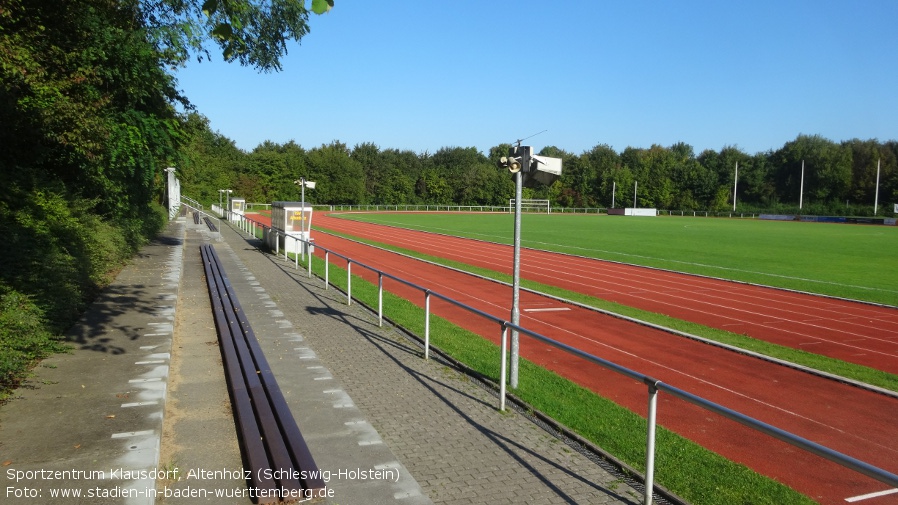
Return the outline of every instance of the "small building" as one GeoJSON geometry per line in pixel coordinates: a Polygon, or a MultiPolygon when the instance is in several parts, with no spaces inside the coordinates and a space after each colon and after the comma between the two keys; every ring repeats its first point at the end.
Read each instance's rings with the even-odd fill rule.
{"type": "Polygon", "coordinates": [[[310,243],[311,239],[310,234],[313,210],[312,206],[307,202],[281,202],[272,202],[271,209],[271,230],[265,238],[266,243],[272,250],[289,253],[300,254],[306,252],[312,253],[314,250],[310,243]]]}
{"type": "Polygon", "coordinates": [[[240,221],[245,214],[246,202],[244,198],[229,198],[228,203],[229,216],[229,220],[233,222],[240,221]]]}

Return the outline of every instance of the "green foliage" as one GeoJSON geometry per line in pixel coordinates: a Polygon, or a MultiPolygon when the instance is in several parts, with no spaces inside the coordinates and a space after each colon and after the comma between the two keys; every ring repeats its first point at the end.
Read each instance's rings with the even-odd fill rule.
{"type": "MultiPolygon", "coordinates": [[[[206,45],[210,40],[219,47],[225,60],[229,62],[236,61],[245,66],[252,66],[261,71],[279,71],[281,67],[280,59],[287,53],[287,43],[292,40],[299,41],[309,32],[306,0],[206,0],[201,3],[197,0],[125,0],[135,12],[147,24],[149,34],[166,64],[173,65],[183,65],[193,53],[200,61],[210,57],[206,45]]],[[[311,0],[311,8],[314,13],[322,14],[330,10],[334,4],[333,0],[311,0]]]]}
{"type": "Polygon", "coordinates": [[[159,167],[177,163],[182,124],[173,104],[181,101],[172,78],[160,65],[160,55],[147,41],[145,28],[131,9],[110,0],[28,1],[0,0],[0,117],[4,117],[0,135],[0,177],[0,231],[5,239],[0,244],[0,285],[4,300],[2,318],[2,383],[0,389],[14,386],[27,366],[55,348],[53,336],[65,331],[129,256],[159,230],[166,218],[153,201],[161,195],[159,167]]]}
{"type": "MultiPolygon", "coordinates": [[[[647,149],[629,147],[619,154],[608,145],[598,145],[578,156],[553,146],[542,149],[539,154],[563,159],[562,177],[550,187],[525,188],[525,198],[549,198],[556,207],[618,207],[633,206],[633,189],[637,188],[637,205],[671,210],[724,212],[732,209],[734,180],[738,162],[737,212],[798,213],[798,180],[802,158],[808,169],[802,213],[828,215],[872,215],[876,180],[876,162],[881,160],[879,215],[893,216],[891,203],[898,202],[898,143],[854,140],[837,144],[818,137],[800,136],[777,151],[750,155],[730,145],[718,151],[707,150],[695,157],[692,147],[682,142],[669,147],[654,145],[647,149]]],[[[319,204],[376,204],[505,205],[514,193],[513,178],[495,166],[499,158],[507,154],[509,143],[492,147],[486,157],[474,148],[444,147],[433,154],[383,149],[372,143],[357,144],[351,151],[338,141],[307,151],[292,141],[282,145],[265,142],[249,153],[240,152],[229,139],[210,131],[207,121],[195,115],[187,121],[194,127],[187,154],[191,168],[186,191],[208,202],[217,202],[217,189],[236,188],[239,195],[261,202],[298,199],[291,182],[300,176],[321,183],[306,199],[319,204]]]]}
{"type": "Polygon", "coordinates": [[[6,399],[9,391],[16,387],[23,376],[34,363],[52,353],[64,350],[64,346],[48,331],[43,312],[28,296],[8,287],[0,280],[0,403],[6,399]]]}

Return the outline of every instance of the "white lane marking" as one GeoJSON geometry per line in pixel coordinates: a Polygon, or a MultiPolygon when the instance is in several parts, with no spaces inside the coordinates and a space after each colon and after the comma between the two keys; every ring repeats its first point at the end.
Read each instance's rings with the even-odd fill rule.
{"type": "Polygon", "coordinates": [[[155,430],[143,430],[145,431],[140,431],[117,433],[112,435],[111,438],[115,439],[122,438],[128,438],[142,436],[151,435],[155,434],[155,430]]]}
{"type": "Polygon", "coordinates": [[[898,488],[887,490],[852,497],[844,499],[847,502],[856,502],[888,495],[891,494],[898,493],[898,488]]]}
{"type": "Polygon", "coordinates": [[[122,404],[121,407],[124,408],[136,407],[152,405],[156,405],[159,403],[156,401],[145,401],[147,402],[142,402],[128,403],[122,404]]]}
{"type": "Polygon", "coordinates": [[[553,308],[539,308],[523,309],[524,312],[541,312],[562,311],[568,311],[572,309],[565,307],[555,307],[553,308]]]}

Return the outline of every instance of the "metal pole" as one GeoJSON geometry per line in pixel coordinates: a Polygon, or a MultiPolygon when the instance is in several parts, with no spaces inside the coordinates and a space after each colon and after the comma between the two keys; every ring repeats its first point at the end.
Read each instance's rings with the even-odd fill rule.
{"type": "Polygon", "coordinates": [[[312,254],[310,250],[308,257],[307,268],[308,278],[312,278],[312,254]]]}
{"type": "Polygon", "coordinates": [[[735,213],[736,209],[737,194],[738,172],[738,162],[736,162],[735,167],[734,185],[733,196],[733,210],[735,213]]]}
{"type": "Polygon", "coordinates": [[[425,360],[429,360],[429,352],[430,330],[430,299],[431,293],[428,289],[425,293],[425,360]]]}
{"type": "Polygon", "coordinates": [[[876,188],[875,192],[874,213],[874,217],[877,213],[878,209],[878,193],[880,177],[880,171],[881,157],[877,164],[877,169],[876,188]]]}
{"type": "Polygon", "coordinates": [[[347,305],[351,305],[351,260],[347,260],[347,305]]]}
{"type": "Polygon", "coordinates": [[[647,442],[646,459],[645,490],[644,505],[651,505],[652,501],[654,473],[656,422],[657,404],[657,395],[658,391],[656,383],[647,382],[648,386],[647,442]]]}
{"type": "Polygon", "coordinates": [[[507,340],[508,328],[503,324],[502,328],[501,343],[500,387],[500,411],[505,411],[506,393],[506,374],[507,340]]]}
{"type": "Polygon", "coordinates": [[[802,160],[801,174],[800,185],[800,191],[799,210],[801,210],[803,205],[803,193],[804,171],[804,160],[802,160]]]}
{"type": "Polygon", "coordinates": [[[329,287],[329,251],[325,251],[325,289],[326,291],[329,287]]]}
{"type": "MultiPolygon", "coordinates": [[[[520,311],[519,307],[520,291],[520,244],[521,222],[522,178],[521,170],[515,173],[515,190],[516,194],[515,199],[513,261],[513,296],[511,312],[511,321],[514,325],[519,326],[520,320],[520,311]]],[[[518,381],[519,335],[516,330],[512,330],[511,337],[511,376],[510,383],[512,388],[518,388],[518,381]]]]}
{"type": "Polygon", "coordinates": [[[613,181],[613,185],[612,202],[611,208],[614,208],[615,206],[616,185],[616,181],[613,181]]]}
{"type": "Polygon", "coordinates": [[[383,327],[383,273],[378,271],[378,311],[379,327],[383,327]]]}
{"type": "Polygon", "coordinates": [[[633,205],[634,209],[637,208],[637,197],[638,181],[634,181],[634,198],[633,205]]]}

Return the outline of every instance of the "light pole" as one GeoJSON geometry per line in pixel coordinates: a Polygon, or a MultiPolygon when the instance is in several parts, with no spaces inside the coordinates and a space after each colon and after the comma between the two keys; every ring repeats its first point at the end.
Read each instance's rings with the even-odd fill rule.
{"type": "Polygon", "coordinates": [[[737,195],[738,173],[738,162],[736,162],[735,165],[734,186],[733,195],[733,212],[737,211],[736,210],[737,200],[737,195]]]}
{"type": "MultiPolygon", "coordinates": [[[[520,253],[521,231],[521,206],[523,179],[521,171],[514,173],[515,183],[515,204],[513,242],[513,297],[511,311],[511,323],[519,327],[520,319],[520,253]]],[[[519,353],[520,345],[518,332],[514,329],[511,334],[511,350],[510,383],[512,388],[517,388],[519,373],[519,353]]],[[[529,159],[523,162],[529,164],[529,159]]]]}
{"type": "Polygon", "coordinates": [[[225,216],[225,212],[223,207],[222,198],[223,193],[227,193],[229,194],[233,191],[230,189],[219,189],[218,191],[220,196],[219,201],[219,214],[223,217],[225,216]]]}
{"type": "Polygon", "coordinates": [[[876,185],[874,203],[874,216],[876,216],[878,212],[878,196],[880,177],[880,173],[881,157],[877,164],[877,170],[876,185]]]}
{"type": "MultiPolygon", "coordinates": [[[[509,148],[509,156],[500,158],[498,164],[500,168],[506,168],[514,175],[515,185],[513,263],[513,295],[511,311],[511,323],[517,327],[520,323],[520,254],[521,232],[521,211],[522,189],[525,183],[530,187],[540,184],[551,185],[561,174],[561,159],[542,156],[532,155],[532,146],[521,146],[522,139],[516,142],[517,145],[509,148]]],[[[510,384],[512,388],[518,388],[519,362],[519,334],[513,328],[511,333],[510,360],[510,384]]]]}
{"type": "MultiPolygon", "coordinates": [[[[307,229],[307,223],[305,220],[307,215],[305,208],[305,200],[304,196],[305,188],[314,189],[316,184],[314,181],[307,181],[303,176],[299,179],[294,181],[295,184],[299,184],[301,188],[301,210],[303,217],[302,230],[301,234],[305,240],[310,240],[310,229],[307,229]]],[[[306,247],[303,247],[303,259],[305,255],[304,253],[306,247]]]]}
{"type": "Polygon", "coordinates": [[[317,184],[313,181],[309,181],[303,177],[293,182],[301,186],[301,205],[304,210],[305,205],[304,196],[304,191],[307,186],[310,189],[314,189],[317,184]]]}

